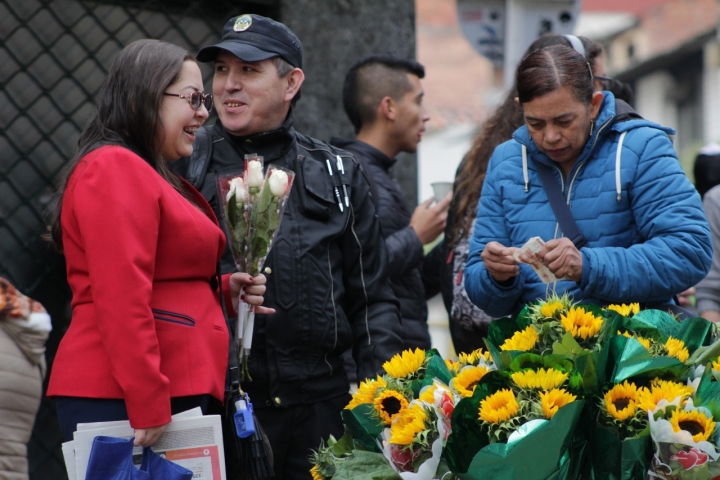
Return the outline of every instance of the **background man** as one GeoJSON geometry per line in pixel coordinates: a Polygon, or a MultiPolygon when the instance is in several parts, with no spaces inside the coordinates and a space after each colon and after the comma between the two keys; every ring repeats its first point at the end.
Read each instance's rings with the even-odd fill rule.
{"type": "MultiPolygon", "coordinates": [[[[330,434],[343,435],[340,413],[349,401],[349,382],[343,368],[342,352],[352,348],[361,380],[380,371],[383,362],[402,349],[398,306],[388,283],[387,255],[366,180],[352,155],[294,131],[291,105],[298,97],[304,78],[302,67],[303,50],[299,39],[287,26],[259,15],[243,15],[227,21],[220,43],[201,49],[196,58],[201,62],[214,62],[213,94],[220,122],[209,128],[209,139],[200,131],[192,158],[177,166],[195,183],[221,217],[214,179],[217,172],[241,171],[245,154],[256,153],[266,162],[293,170],[296,176],[282,222],[264,271],[269,281],[265,304],[278,310],[273,316],[257,316],[249,366],[252,381],[242,383],[255,405],[255,411],[272,444],[276,479],[310,479],[308,455],[330,434]],[[336,198],[334,180],[347,188],[349,199],[336,198]],[[198,161],[204,152],[210,149],[209,162],[198,161]]],[[[222,265],[224,271],[236,270],[228,251],[222,265]]]]}
{"type": "Polygon", "coordinates": [[[425,74],[424,67],[416,61],[385,55],[375,55],[363,59],[352,67],[346,77],[343,90],[343,102],[345,110],[357,133],[356,140],[331,139],[331,143],[354,154],[369,174],[371,187],[388,251],[392,289],[400,302],[405,348],[429,349],[431,345],[427,322],[427,297],[438,293],[439,285],[428,281],[431,276],[422,274],[424,254],[423,245],[434,241],[445,228],[450,195],[432,205],[432,198],[419,205],[412,214],[396,180],[389,173],[396,161],[395,156],[401,152],[416,152],[429,116],[422,103],[423,91],[420,80],[425,74]]]}

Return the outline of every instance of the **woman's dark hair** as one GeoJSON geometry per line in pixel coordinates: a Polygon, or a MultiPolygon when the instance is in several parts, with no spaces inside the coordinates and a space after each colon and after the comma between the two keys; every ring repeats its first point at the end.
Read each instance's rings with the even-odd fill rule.
{"type": "MultiPolygon", "coordinates": [[[[451,211],[450,225],[447,241],[452,249],[464,233],[470,230],[475,219],[477,207],[489,160],[496,147],[511,138],[514,131],[524,124],[522,107],[514,101],[518,95],[517,87],[513,86],[508,92],[503,102],[485,122],[482,128],[474,138],[470,149],[464,158],[458,170],[455,182],[451,211]]],[[[556,45],[572,46],[570,42],[564,35],[554,34],[546,34],[534,41],[526,51],[526,55],[538,50],[556,45]]],[[[597,43],[585,37],[579,37],[585,49],[586,59],[594,69],[597,65],[596,62],[602,53],[602,47],[597,43]]]]}
{"type": "Polygon", "coordinates": [[[100,91],[100,97],[95,116],[79,138],[77,151],[69,163],[58,193],[58,201],[52,212],[49,238],[58,250],[62,251],[62,233],[60,219],[62,208],[62,198],[69,179],[81,158],[94,149],[107,144],[124,146],[142,158],[177,190],[187,196],[179,179],[170,170],[161,156],[162,134],[162,121],[159,114],[165,90],[180,78],[183,62],[195,59],[188,51],[176,45],[152,39],[143,39],[131,43],[120,52],[111,67],[100,91]]]}
{"type": "Polygon", "coordinates": [[[591,102],[595,87],[590,65],[584,57],[573,49],[563,45],[556,45],[532,52],[525,57],[520,63],[517,70],[516,81],[519,101],[521,105],[564,87],[568,87],[576,100],[589,106],[591,102]]]}

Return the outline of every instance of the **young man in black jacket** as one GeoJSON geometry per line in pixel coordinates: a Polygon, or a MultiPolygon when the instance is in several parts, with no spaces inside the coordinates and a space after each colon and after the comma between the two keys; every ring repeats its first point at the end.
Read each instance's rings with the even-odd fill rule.
{"type": "Polygon", "coordinates": [[[429,349],[431,345],[427,321],[427,298],[439,292],[439,284],[427,282],[431,276],[423,274],[424,245],[433,241],[442,233],[445,226],[450,197],[422,202],[412,213],[396,181],[389,172],[396,161],[395,156],[401,152],[415,153],[430,116],[422,104],[423,90],[419,80],[425,76],[424,67],[418,62],[388,55],[373,55],[362,60],[352,67],[346,77],[343,90],[344,108],[357,133],[356,140],[331,139],[331,143],[354,154],[368,172],[384,238],[388,249],[392,290],[400,302],[405,347],[429,349]]]}
{"type": "MultiPolygon", "coordinates": [[[[344,433],[340,413],[349,401],[349,382],[343,368],[342,353],[352,347],[359,378],[372,377],[382,370],[382,363],[403,349],[398,304],[389,286],[387,256],[366,178],[351,155],[294,130],[291,104],[297,99],[304,77],[301,69],[303,53],[300,41],[287,26],[259,15],[242,15],[227,22],[220,43],[201,49],[196,58],[201,62],[214,62],[213,95],[220,122],[198,133],[192,158],[179,160],[175,169],[196,185],[212,206],[219,219],[222,215],[215,185],[215,174],[242,171],[245,153],[263,155],[265,163],[290,168],[296,175],[284,216],[263,272],[268,278],[265,305],[276,309],[277,314],[256,316],[249,367],[252,380],[241,384],[252,400],[257,416],[273,447],[275,479],[311,479],[308,457],[330,433],[338,438],[344,433]]],[[[223,272],[236,270],[229,251],[222,260],[223,272]]]]}

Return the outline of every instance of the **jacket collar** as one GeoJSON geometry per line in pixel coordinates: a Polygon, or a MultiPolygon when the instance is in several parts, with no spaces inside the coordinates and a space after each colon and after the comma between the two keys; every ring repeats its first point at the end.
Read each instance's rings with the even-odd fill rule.
{"type": "Polygon", "coordinates": [[[345,139],[334,137],[330,141],[331,144],[340,148],[356,152],[368,159],[370,162],[375,164],[387,171],[397,162],[397,159],[389,157],[376,148],[362,141],[355,139],[345,139]]]}
{"type": "Polygon", "coordinates": [[[296,134],[293,126],[294,122],[291,109],[286,119],[280,128],[247,136],[237,136],[233,135],[226,130],[219,120],[214,127],[218,134],[219,134],[233,145],[240,155],[251,154],[257,154],[264,157],[266,163],[282,157],[294,144],[296,140],[296,134]]]}
{"type": "MultiPolygon", "coordinates": [[[[601,141],[610,131],[616,115],[615,106],[615,99],[612,93],[608,91],[604,91],[600,110],[592,132],[578,158],[575,162],[573,168],[591,157],[596,147],[601,141]]],[[[513,138],[520,143],[526,146],[533,159],[552,166],[557,166],[556,162],[552,160],[544,153],[539,150],[531,138],[526,125],[523,125],[513,133],[513,138]]]]}

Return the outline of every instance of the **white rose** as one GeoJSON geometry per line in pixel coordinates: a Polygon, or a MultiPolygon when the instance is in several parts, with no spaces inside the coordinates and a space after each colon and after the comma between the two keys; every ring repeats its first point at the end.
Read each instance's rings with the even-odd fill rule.
{"type": "Polygon", "coordinates": [[[262,186],[263,180],[264,178],[262,165],[260,161],[256,160],[252,160],[248,162],[246,176],[247,181],[247,185],[249,188],[262,186]]]}
{"type": "Polygon", "coordinates": [[[247,196],[244,182],[242,177],[236,177],[231,180],[229,186],[229,190],[226,197],[226,202],[229,202],[234,194],[236,203],[245,203],[247,199],[247,196]]]}
{"type": "Polygon", "coordinates": [[[269,184],[270,191],[274,196],[279,197],[283,196],[287,190],[288,182],[288,177],[287,173],[281,170],[274,168],[268,180],[269,184]]]}

